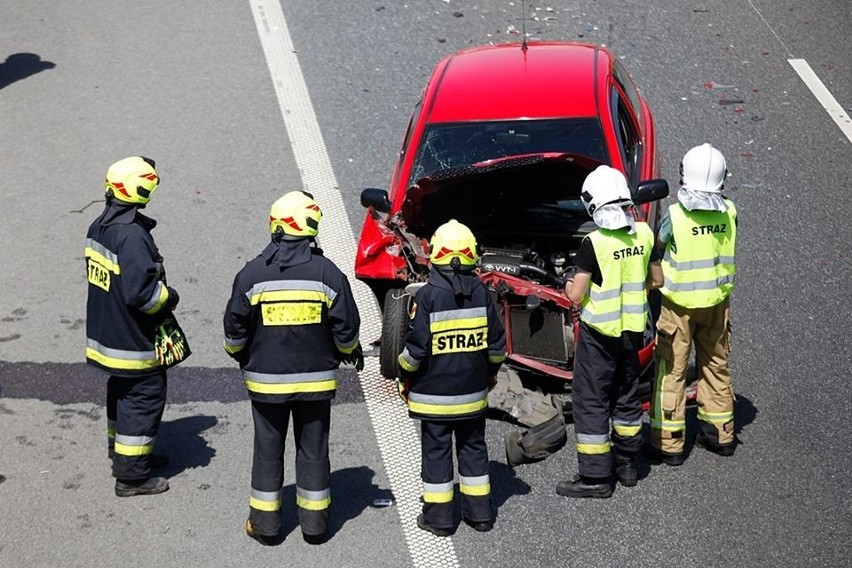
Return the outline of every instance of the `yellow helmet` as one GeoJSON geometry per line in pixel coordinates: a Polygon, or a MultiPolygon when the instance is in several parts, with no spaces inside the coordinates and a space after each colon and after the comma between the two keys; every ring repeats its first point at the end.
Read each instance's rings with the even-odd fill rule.
{"type": "Polygon", "coordinates": [[[442,225],[436,230],[430,242],[430,262],[435,265],[451,265],[452,259],[457,258],[462,266],[474,266],[478,258],[476,239],[470,229],[465,225],[453,219],[442,225]]]}
{"type": "Polygon", "coordinates": [[[315,237],[318,233],[318,228],[322,217],[322,213],[318,205],[310,194],[298,190],[289,192],[280,198],[272,205],[269,218],[270,232],[274,234],[279,227],[287,235],[298,237],[315,237]]]}
{"type": "Polygon", "coordinates": [[[157,189],[160,179],[155,169],[155,163],[152,159],[140,156],[136,156],[123,159],[111,165],[106,173],[105,186],[106,192],[121,201],[139,205],[144,205],[148,203],[153,192],[157,189]]]}

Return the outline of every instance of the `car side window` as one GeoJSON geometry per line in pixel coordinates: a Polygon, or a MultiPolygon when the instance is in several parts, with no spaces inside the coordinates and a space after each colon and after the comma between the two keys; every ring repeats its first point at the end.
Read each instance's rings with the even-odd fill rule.
{"type": "Polygon", "coordinates": [[[632,109],[633,115],[637,118],[639,126],[642,127],[642,113],[640,100],[640,96],[632,80],[624,67],[618,59],[614,59],[613,72],[614,79],[626,96],[632,109]]]}
{"type": "Polygon", "coordinates": [[[406,130],[400,152],[400,159],[406,154],[410,142],[413,129],[420,112],[422,101],[421,100],[416,103],[414,108],[406,130]]]}
{"type": "MultiPolygon", "coordinates": [[[[409,147],[414,128],[417,122],[422,106],[422,98],[415,105],[407,126],[399,154],[397,158],[397,165],[395,169],[395,172],[397,176],[401,173],[402,165],[406,155],[410,149],[409,147]]],[[[392,182],[391,187],[395,187],[397,179],[393,179],[392,182]]]]}
{"type": "Polygon", "coordinates": [[[619,89],[614,87],[611,96],[613,115],[616,119],[621,155],[630,187],[635,188],[638,184],[641,145],[639,133],[629,101],[619,89]]]}

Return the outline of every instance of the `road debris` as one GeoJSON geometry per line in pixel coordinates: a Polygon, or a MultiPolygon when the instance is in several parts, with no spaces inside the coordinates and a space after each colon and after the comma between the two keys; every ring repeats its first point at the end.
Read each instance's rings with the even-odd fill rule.
{"type": "Polygon", "coordinates": [[[723,89],[736,88],[736,85],[727,85],[716,83],[715,81],[709,80],[704,83],[704,87],[708,89],[723,89]]]}

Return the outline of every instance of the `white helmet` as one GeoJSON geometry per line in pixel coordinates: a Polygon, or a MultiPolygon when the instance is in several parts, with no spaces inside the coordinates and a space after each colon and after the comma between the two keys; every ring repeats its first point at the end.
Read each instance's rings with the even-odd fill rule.
{"type": "Polygon", "coordinates": [[[726,161],[723,155],[716,149],[708,143],[704,143],[689,150],[683,157],[680,168],[682,187],[689,190],[719,193],[722,189],[727,173],[726,161]]]}
{"type": "Polygon", "coordinates": [[[600,165],[587,176],[582,186],[581,199],[590,216],[594,216],[594,212],[605,205],[616,203],[622,206],[632,205],[632,198],[625,177],[621,171],[605,165],[600,165]]]}

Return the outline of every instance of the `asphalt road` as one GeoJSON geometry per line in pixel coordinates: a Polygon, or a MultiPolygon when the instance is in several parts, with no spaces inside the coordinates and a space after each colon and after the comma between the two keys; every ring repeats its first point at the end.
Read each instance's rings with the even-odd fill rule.
{"type": "MultiPolygon", "coordinates": [[[[0,7],[0,226],[3,265],[0,282],[0,566],[266,566],[431,566],[432,543],[411,538],[411,519],[394,507],[372,508],[372,499],[389,496],[399,458],[379,449],[374,397],[392,396],[348,374],[334,407],[332,450],[334,506],[333,538],[319,549],[301,542],[293,511],[284,516],[288,537],[278,548],[262,548],[241,533],[247,507],[251,446],[250,413],[236,371],[221,351],[221,316],[234,273],[265,244],[267,207],[285,190],[301,186],[303,178],[281,112],[248,0],[190,3],[89,0],[1,2],[0,7]],[[100,206],[104,170],[114,160],[139,153],[155,157],[163,182],[148,212],[160,222],[155,233],[172,283],[182,294],[179,316],[193,343],[194,356],[170,376],[170,399],[160,441],[173,458],[167,470],[173,489],[160,497],[119,500],[114,497],[104,450],[103,378],[82,365],[86,289],[81,240],[100,206]]],[[[732,362],[741,446],[730,460],[696,450],[681,469],[643,466],[641,484],[602,502],[570,502],[555,495],[552,487],[576,467],[570,447],[542,463],[510,470],[502,453],[503,422],[489,422],[493,489],[500,516],[493,532],[484,535],[462,528],[439,553],[444,566],[849,566],[852,536],[852,495],[847,480],[852,464],[852,401],[847,388],[852,324],[850,238],[852,145],[787,61],[804,58],[847,113],[852,113],[852,10],[844,0],[691,2],[663,1],[528,3],[530,37],[603,42],[622,58],[654,110],[665,177],[676,185],[678,158],[692,146],[708,140],[725,153],[732,176],[727,187],[741,214],[732,362]]],[[[281,4],[351,229],[357,236],[363,216],[357,197],[363,186],[386,187],[408,117],[435,62],[457,48],[517,38],[521,9],[517,2],[434,0],[412,3],[316,0],[281,4]]],[[[292,501],[293,468],[285,473],[285,504],[292,501]]],[[[411,447],[403,459],[417,460],[418,447],[411,447]]]]}

